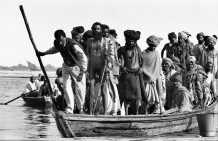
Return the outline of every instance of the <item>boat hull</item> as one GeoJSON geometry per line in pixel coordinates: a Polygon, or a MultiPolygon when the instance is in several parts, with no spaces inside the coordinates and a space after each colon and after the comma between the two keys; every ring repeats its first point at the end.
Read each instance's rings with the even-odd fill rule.
{"type": "Polygon", "coordinates": [[[24,101],[27,106],[42,107],[50,104],[51,106],[51,98],[49,97],[44,96],[40,97],[31,97],[25,96],[27,97],[22,97],[24,101]]]}
{"type": "Polygon", "coordinates": [[[85,137],[108,136],[123,136],[127,137],[129,136],[134,137],[160,135],[158,134],[170,133],[178,131],[189,130],[193,128],[198,126],[197,121],[196,114],[213,112],[214,108],[217,103],[217,99],[213,104],[208,107],[204,109],[198,110],[191,112],[174,114],[162,115],[133,115],[121,116],[101,115],[97,116],[89,115],[70,114],[66,115],[64,112],[52,110],[54,111],[52,113],[55,118],[57,126],[59,130],[63,137],[85,137]]]}

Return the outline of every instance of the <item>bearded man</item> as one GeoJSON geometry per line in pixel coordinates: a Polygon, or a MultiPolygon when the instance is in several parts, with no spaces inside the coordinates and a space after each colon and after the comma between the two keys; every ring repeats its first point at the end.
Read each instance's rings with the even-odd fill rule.
{"type": "Polygon", "coordinates": [[[170,78],[171,78],[171,76],[177,72],[174,68],[173,61],[169,58],[163,58],[162,62],[162,66],[163,76],[162,75],[163,83],[163,91],[165,95],[164,97],[165,101],[165,105],[164,106],[167,111],[172,105],[172,100],[173,96],[172,95],[174,88],[175,88],[173,83],[170,78]]]}
{"type": "Polygon", "coordinates": [[[119,80],[119,91],[121,103],[123,103],[124,101],[126,115],[127,114],[132,114],[137,115],[139,112],[139,106],[142,100],[144,100],[143,97],[143,86],[140,76],[141,78],[141,69],[142,65],[141,50],[137,44],[137,42],[140,38],[140,33],[139,31],[131,30],[127,30],[125,31],[124,32],[125,39],[126,41],[125,46],[121,47],[118,51],[118,57],[121,61],[121,74],[119,80]],[[130,106],[131,110],[132,111],[127,111],[129,110],[128,106],[130,106]]]}

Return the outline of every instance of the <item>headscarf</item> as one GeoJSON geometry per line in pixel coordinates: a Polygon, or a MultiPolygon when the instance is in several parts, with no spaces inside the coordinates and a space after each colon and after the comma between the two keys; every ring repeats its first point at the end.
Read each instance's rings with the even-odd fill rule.
{"type": "Polygon", "coordinates": [[[192,35],[188,33],[189,32],[183,31],[178,33],[178,37],[181,37],[186,40],[192,35]]]}
{"type": "Polygon", "coordinates": [[[170,39],[171,38],[177,38],[177,34],[176,36],[175,32],[172,32],[168,34],[168,38],[170,39]]]}
{"type": "Polygon", "coordinates": [[[198,39],[200,36],[205,37],[205,34],[202,32],[201,32],[197,34],[196,38],[198,39]]]}
{"type": "Polygon", "coordinates": [[[189,56],[187,59],[187,63],[193,62],[194,65],[196,62],[196,58],[193,56],[189,56]]]}
{"type": "Polygon", "coordinates": [[[179,74],[178,74],[174,76],[174,81],[178,81],[182,83],[183,79],[182,81],[182,76],[179,74]]]}
{"type": "Polygon", "coordinates": [[[162,62],[164,62],[164,61],[168,63],[170,67],[171,66],[173,65],[173,61],[169,58],[163,58],[162,62]]]}
{"type": "Polygon", "coordinates": [[[147,41],[148,46],[150,44],[157,46],[158,46],[162,39],[163,38],[158,37],[154,35],[152,35],[148,37],[146,43],[147,41]]]}
{"type": "Polygon", "coordinates": [[[136,41],[140,39],[140,36],[141,32],[140,31],[130,30],[126,30],[125,32],[124,30],[124,35],[126,39],[128,39],[136,41]]]}
{"type": "Polygon", "coordinates": [[[208,42],[212,41],[215,46],[217,39],[215,37],[211,36],[209,36],[206,40],[206,42],[208,42]]]}

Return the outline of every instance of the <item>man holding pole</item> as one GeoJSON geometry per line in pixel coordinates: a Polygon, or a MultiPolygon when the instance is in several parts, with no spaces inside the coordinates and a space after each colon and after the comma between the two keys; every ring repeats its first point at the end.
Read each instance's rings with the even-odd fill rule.
{"type": "Polygon", "coordinates": [[[66,113],[73,113],[74,107],[74,96],[72,88],[72,79],[74,80],[75,84],[79,87],[81,96],[78,96],[82,99],[79,99],[80,103],[80,114],[81,112],[82,114],[85,97],[86,91],[86,77],[83,73],[86,71],[87,67],[87,58],[79,44],[75,42],[75,41],[71,39],[66,37],[65,32],[62,30],[56,30],[54,34],[55,38],[54,42],[54,46],[48,50],[44,52],[37,52],[37,55],[42,56],[50,54],[54,54],[60,52],[64,62],[62,66],[62,72],[63,82],[64,94],[65,100],[66,98],[67,107],[65,110],[66,113]]]}

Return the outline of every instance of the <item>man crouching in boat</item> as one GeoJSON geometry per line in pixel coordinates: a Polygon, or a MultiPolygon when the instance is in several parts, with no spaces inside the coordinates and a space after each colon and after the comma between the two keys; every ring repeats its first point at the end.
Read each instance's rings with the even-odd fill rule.
{"type": "Polygon", "coordinates": [[[48,50],[44,52],[38,52],[38,56],[43,56],[49,54],[54,54],[60,52],[60,53],[63,58],[64,64],[63,62],[62,69],[63,84],[64,92],[64,96],[66,100],[67,106],[65,110],[66,113],[73,113],[74,107],[74,96],[72,88],[72,78],[76,84],[80,88],[81,96],[82,94],[81,103],[81,111],[83,108],[86,91],[86,77],[83,73],[87,68],[87,58],[79,44],[74,41],[73,39],[67,38],[64,31],[62,30],[56,30],[54,34],[55,38],[54,43],[54,47],[53,47],[48,50]]]}
{"type": "Polygon", "coordinates": [[[174,82],[175,86],[175,88],[172,95],[172,107],[170,108],[178,108],[179,113],[180,112],[184,112],[184,111],[188,112],[192,111],[192,106],[191,102],[192,104],[191,96],[187,88],[183,86],[182,85],[182,76],[179,74],[177,73],[172,76],[172,81],[174,82]]]}

